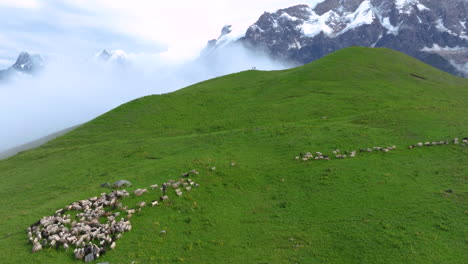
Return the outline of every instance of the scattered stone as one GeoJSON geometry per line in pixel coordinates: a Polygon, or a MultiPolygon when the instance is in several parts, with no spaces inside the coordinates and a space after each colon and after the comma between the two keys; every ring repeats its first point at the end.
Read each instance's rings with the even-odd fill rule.
{"type": "Polygon", "coordinates": [[[132,186],[131,182],[130,182],[126,180],[120,180],[113,183],[113,185],[114,188],[121,188],[125,186],[132,186]]]}
{"type": "Polygon", "coordinates": [[[86,255],[84,261],[86,262],[90,262],[94,260],[95,259],[93,253],[88,253],[90,254],[86,255]]]}
{"type": "Polygon", "coordinates": [[[110,188],[111,186],[111,184],[107,182],[102,184],[101,183],[100,187],[105,188],[110,188]]]}

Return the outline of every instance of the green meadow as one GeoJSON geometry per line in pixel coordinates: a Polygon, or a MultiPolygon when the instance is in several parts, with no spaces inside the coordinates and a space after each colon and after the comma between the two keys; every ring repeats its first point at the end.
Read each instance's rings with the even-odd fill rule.
{"type": "MultiPolygon", "coordinates": [[[[133,182],[129,191],[181,177],[181,173],[196,169],[201,173],[191,178],[201,185],[178,197],[171,191],[170,200],[155,208],[148,207],[131,217],[132,231],[124,234],[113,249],[94,262],[125,263],[254,263],[259,264],[360,263],[433,263],[462,264],[468,261],[468,147],[453,144],[412,149],[406,147],[417,142],[446,140],[468,137],[468,80],[450,75],[393,50],[353,47],[344,49],[304,66],[282,71],[246,71],[202,82],[169,94],[148,96],[131,101],[38,148],[23,152],[0,162],[0,263],[75,263],[72,250],[48,249],[32,254],[25,229],[38,220],[75,201],[95,196],[111,190],[99,187],[103,183],[125,179],[133,182]],[[352,150],[377,146],[385,147],[395,145],[398,149],[388,152],[357,153],[355,158],[324,160],[302,162],[294,159],[300,152],[321,152],[330,155],[333,149],[352,150]]],[[[152,201],[161,195],[155,190],[141,196],[125,198],[124,203],[133,206],[140,201],[152,201]]]]}

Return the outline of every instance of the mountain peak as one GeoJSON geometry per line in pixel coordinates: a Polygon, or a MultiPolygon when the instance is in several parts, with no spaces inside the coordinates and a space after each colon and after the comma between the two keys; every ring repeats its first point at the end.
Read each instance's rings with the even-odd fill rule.
{"type": "Polygon", "coordinates": [[[38,70],[44,66],[43,58],[39,55],[31,55],[27,52],[21,52],[18,57],[15,63],[13,64],[12,68],[18,71],[26,73],[32,73],[38,70]]]}
{"type": "Polygon", "coordinates": [[[429,0],[324,0],[313,6],[303,5],[298,5],[279,10],[273,13],[266,12],[259,17],[258,21],[249,27],[241,41],[254,48],[259,47],[266,49],[274,58],[297,62],[301,64],[311,62],[337,50],[354,45],[368,47],[384,47],[394,49],[415,57],[440,69],[454,74],[463,75],[458,69],[468,69],[468,60],[455,56],[451,49],[458,47],[468,50],[468,0],[447,0],[443,1],[429,0]],[[429,52],[425,49],[435,46],[442,48],[429,52]]]}

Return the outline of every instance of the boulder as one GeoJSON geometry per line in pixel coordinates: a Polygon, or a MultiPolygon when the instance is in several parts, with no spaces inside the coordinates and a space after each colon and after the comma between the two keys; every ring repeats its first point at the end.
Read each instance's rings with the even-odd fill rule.
{"type": "Polygon", "coordinates": [[[103,188],[107,188],[111,187],[111,184],[107,182],[102,184],[99,186],[103,188]]]}
{"type": "Polygon", "coordinates": [[[130,186],[132,185],[131,182],[130,182],[126,180],[120,180],[115,182],[114,182],[112,186],[115,188],[120,188],[126,186],[130,186]]]}
{"type": "Polygon", "coordinates": [[[93,254],[94,253],[88,253],[90,254],[86,255],[84,261],[86,262],[90,262],[94,260],[95,258],[93,254]]]}

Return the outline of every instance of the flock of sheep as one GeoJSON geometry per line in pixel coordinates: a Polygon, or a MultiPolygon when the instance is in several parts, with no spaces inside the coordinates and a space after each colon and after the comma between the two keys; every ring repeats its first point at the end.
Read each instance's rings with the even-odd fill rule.
{"type": "MultiPolygon", "coordinates": [[[[350,151],[342,151],[338,149],[332,151],[334,157],[330,157],[329,155],[325,155],[321,152],[315,152],[313,155],[311,152],[301,153],[297,156],[294,158],[297,160],[303,161],[314,160],[329,160],[333,158],[338,159],[352,158],[356,157],[357,152],[356,150],[350,151]]],[[[382,147],[377,147],[362,149],[358,150],[361,152],[368,152],[377,151],[388,152],[392,150],[396,149],[396,146],[392,146],[384,148],[382,147]]]]}
{"type": "MultiPolygon", "coordinates": [[[[312,154],[311,152],[301,153],[297,156],[295,156],[295,160],[303,161],[303,162],[311,160],[329,160],[333,158],[337,159],[354,158],[358,152],[356,150],[350,151],[342,151],[338,149],[332,151],[333,156],[325,155],[321,152],[316,152],[312,154]]],[[[429,146],[444,145],[449,144],[449,140],[440,140],[442,141],[426,142],[420,142],[414,145],[410,145],[408,148],[410,149],[418,147],[429,146]]],[[[376,147],[360,149],[359,152],[369,152],[378,151],[386,153],[396,149],[397,147],[394,145],[389,147],[376,147]]],[[[452,141],[453,144],[460,144],[459,138],[454,138],[452,141]]],[[[466,137],[462,139],[463,144],[468,145],[468,138],[466,137]]]]}
{"type": "MultiPolygon", "coordinates": [[[[419,147],[428,146],[447,145],[450,143],[449,140],[440,140],[442,141],[424,142],[418,142],[417,144],[411,145],[407,148],[411,149],[419,147]]],[[[452,141],[452,143],[457,145],[461,143],[460,142],[459,138],[454,138],[452,141]]],[[[462,140],[463,144],[468,144],[468,137],[464,137],[462,140]]]]}
{"type": "MultiPolygon", "coordinates": [[[[74,202],[64,208],[57,210],[53,216],[46,216],[27,228],[28,237],[31,244],[33,253],[41,250],[46,247],[59,249],[61,246],[67,251],[70,247],[74,247],[74,255],[76,259],[88,262],[95,260],[105,253],[109,249],[114,249],[116,246],[116,241],[122,237],[122,233],[133,230],[130,220],[133,214],[142,210],[146,205],[145,201],[138,202],[135,208],[130,208],[121,203],[122,198],[130,196],[130,193],[125,190],[115,190],[109,193],[102,193],[100,196],[74,202]]],[[[179,180],[169,180],[161,185],[161,188],[156,184],[150,186],[151,190],[158,190],[159,199],[151,201],[151,207],[159,205],[159,203],[169,199],[167,194],[172,188],[179,197],[186,191],[190,191],[194,187],[200,186],[189,178],[192,175],[198,175],[198,171],[193,170],[188,173],[184,173],[179,180]]],[[[136,197],[140,197],[145,193],[149,192],[148,189],[137,189],[133,192],[136,197]]]]}

